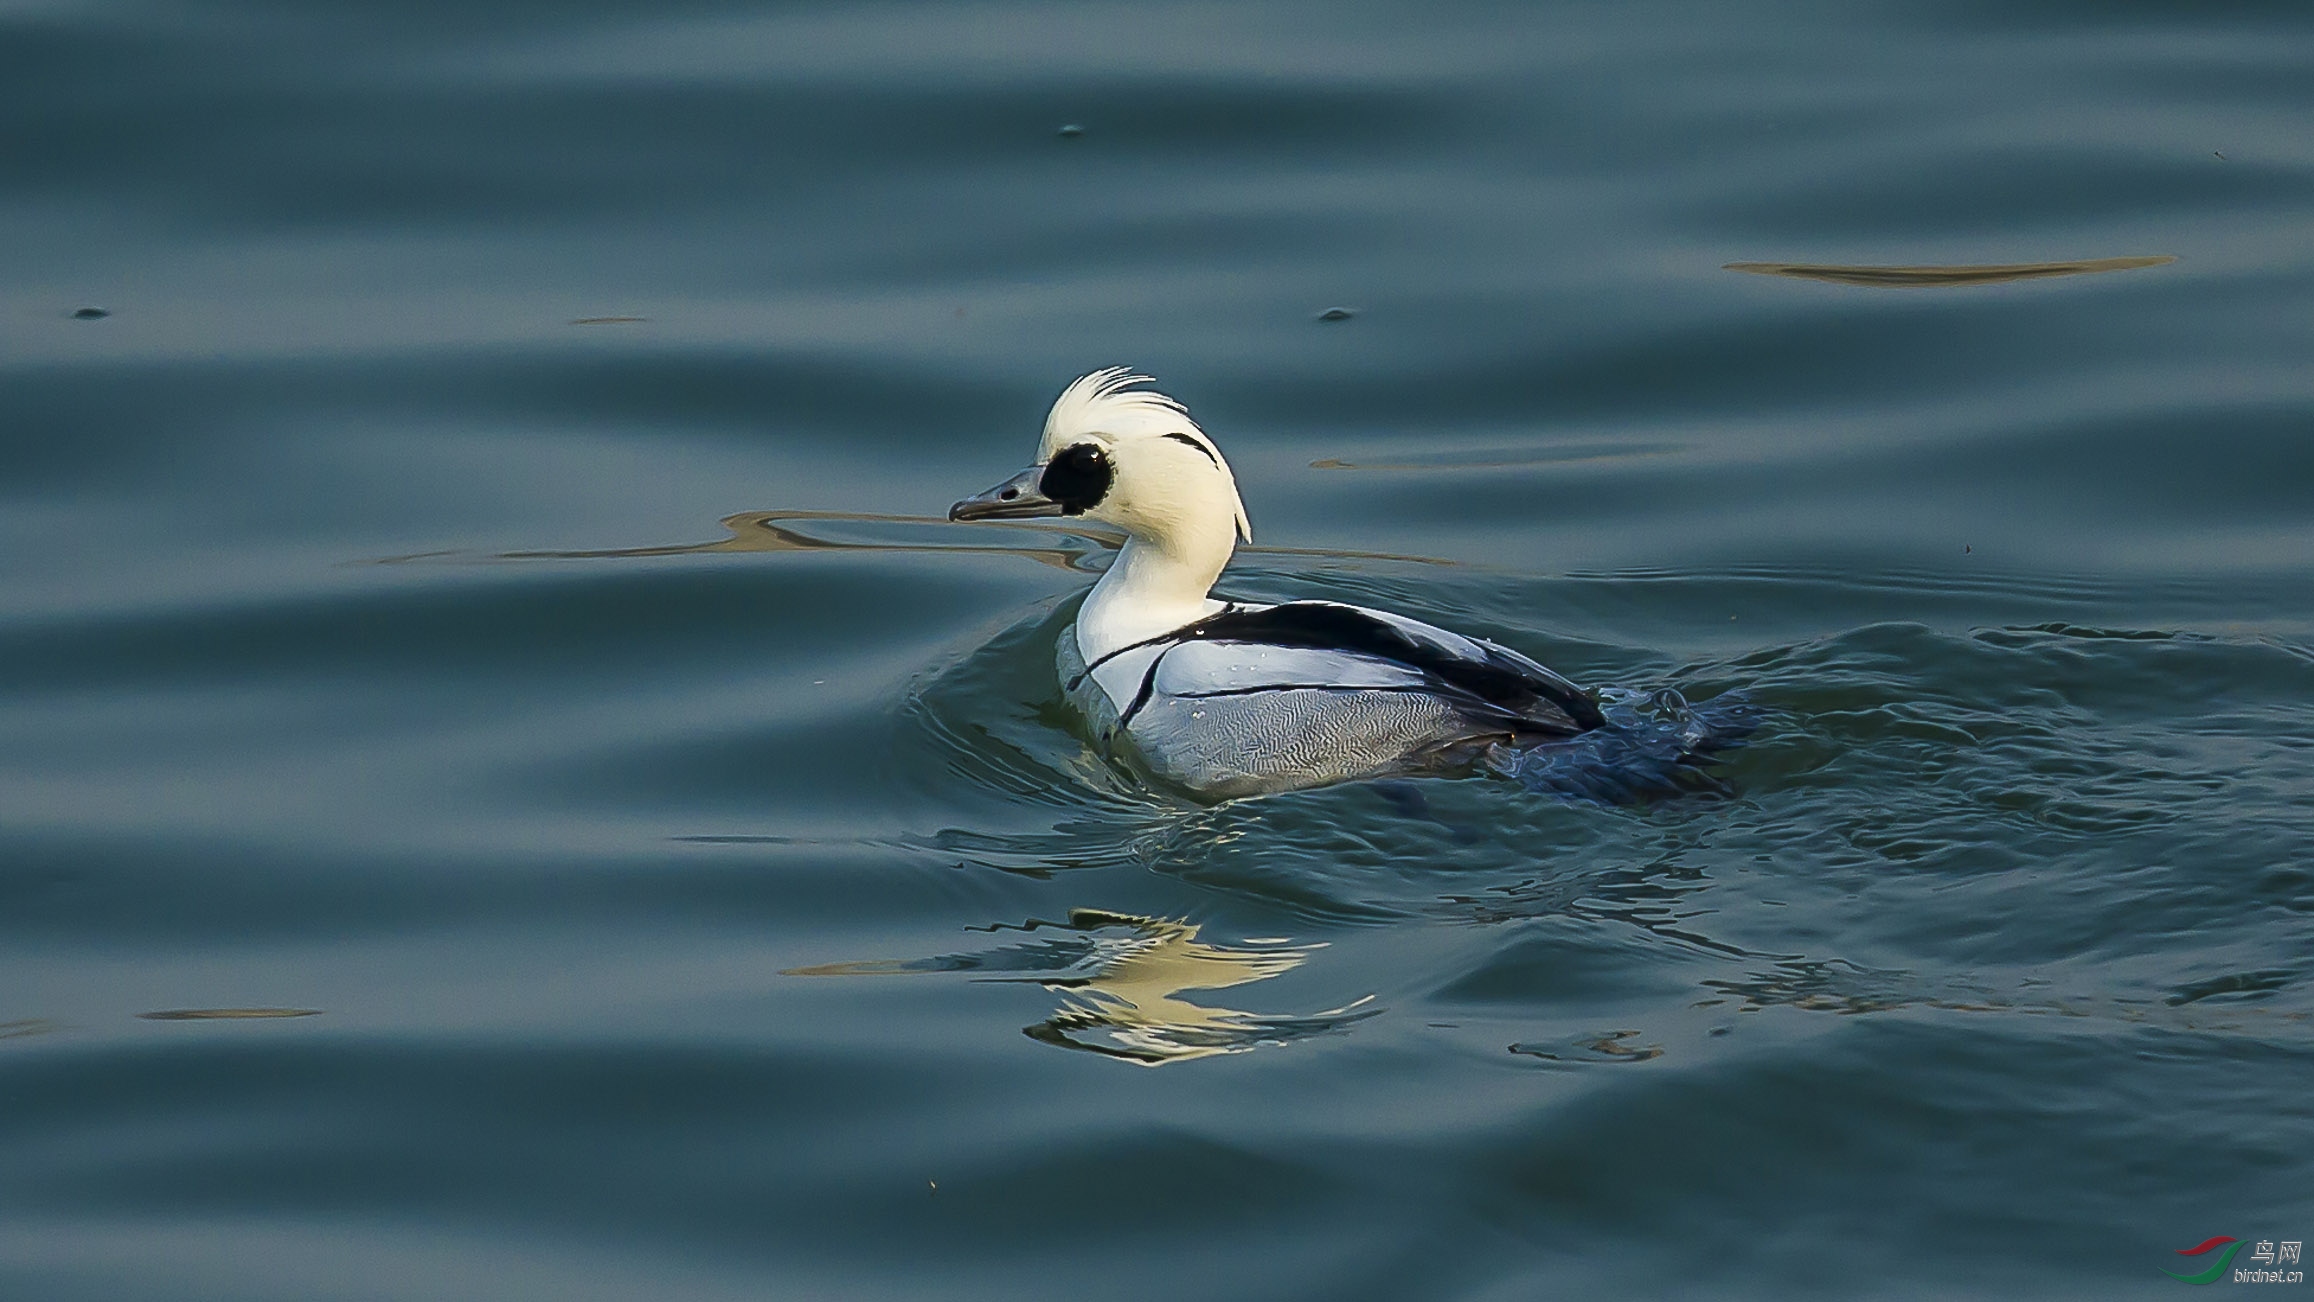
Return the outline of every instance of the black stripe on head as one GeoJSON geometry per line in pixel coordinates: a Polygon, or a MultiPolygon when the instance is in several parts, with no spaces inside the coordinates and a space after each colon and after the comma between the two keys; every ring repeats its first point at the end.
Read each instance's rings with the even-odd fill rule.
{"type": "Polygon", "coordinates": [[[1080,514],[1096,505],[1105,497],[1114,480],[1114,471],[1106,454],[1097,444],[1081,443],[1057,451],[1048,462],[1039,480],[1039,490],[1048,498],[1061,505],[1065,514],[1080,514]]]}
{"type": "Polygon", "coordinates": [[[1204,443],[1187,434],[1179,432],[1169,432],[1162,437],[1182,443],[1192,447],[1202,453],[1218,467],[1220,463],[1214,451],[1204,443]]]}

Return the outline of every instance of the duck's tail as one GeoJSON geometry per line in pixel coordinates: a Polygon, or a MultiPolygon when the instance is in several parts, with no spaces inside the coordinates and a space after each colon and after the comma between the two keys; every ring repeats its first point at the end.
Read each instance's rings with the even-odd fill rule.
{"type": "Polygon", "coordinates": [[[1613,804],[1635,804],[1672,796],[1725,797],[1734,794],[1726,782],[1710,770],[1719,757],[1743,743],[1763,723],[1765,713],[1738,690],[1692,706],[1676,691],[1668,688],[1650,692],[1607,687],[1597,693],[1605,725],[1570,737],[1527,746],[1499,748],[1492,758],[1492,766],[1536,793],[1613,804]]]}

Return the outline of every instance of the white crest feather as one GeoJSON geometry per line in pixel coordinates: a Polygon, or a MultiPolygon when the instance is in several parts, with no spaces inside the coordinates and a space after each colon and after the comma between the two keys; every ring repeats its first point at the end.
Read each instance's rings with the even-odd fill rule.
{"type": "Polygon", "coordinates": [[[1155,383],[1152,378],[1124,366],[1112,366],[1088,374],[1071,383],[1056,400],[1045,423],[1038,459],[1042,462],[1067,445],[1089,439],[1115,444],[1179,434],[1194,440],[1222,472],[1228,488],[1229,504],[1238,534],[1246,543],[1252,540],[1251,526],[1230,468],[1212,439],[1191,419],[1182,403],[1162,393],[1133,386],[1155,383]]]}

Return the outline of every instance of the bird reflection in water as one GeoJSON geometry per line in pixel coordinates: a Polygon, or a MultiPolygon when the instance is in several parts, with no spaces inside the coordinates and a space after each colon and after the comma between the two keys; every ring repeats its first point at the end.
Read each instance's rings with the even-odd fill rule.
{"type": "Polygon", "coordinates": [[[1186,992],[1222,990],[1268,979],[1302,965],[1310,951],[1282,941],[1247,941],[1234,947],[1198,940],[1200,926],[1188,922],[1078,909],[1062,923],[1033,920],[1021,925],[998,924],[988,930],[1045,933],[1034,939],[981,952],[920,959],[839,963],[788,970],[784,975],[823,976],[964,972],[989,981],[1034,983],[1061,994],[1063,1003],[1049,1019],[1023,1029],[1033,1040],[1088,1051],[1149,1066],[1245,1051],[1333,1032],[1379,1012],[1369,995],[1341,1008],[1304,1016],[1273,1016],[1211,1006],[1180,997],[1186,992]]]}

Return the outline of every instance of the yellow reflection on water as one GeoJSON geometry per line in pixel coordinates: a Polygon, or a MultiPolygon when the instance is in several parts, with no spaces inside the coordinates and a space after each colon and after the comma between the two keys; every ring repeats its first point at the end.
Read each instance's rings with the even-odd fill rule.
{"type": "Polygon", "coordinates": [[[1269,1016],[1192,1001],[1182,995],[1228,989],[1266,980],[1302,965],[1310,952],[1281,941],[1249,941],[1233,946],[1200,940],[1200,926],[1183,921],[1072,909],[1065,924],[1034,922],[1003,930],[1063,932],[1059,937],[977,953],[916,960],[882,960],[829,964],[788,970],[783,976],[844,976],[944,972],[974,973],[979,980],[1035,983],[1062,995],[1053,1017],[1023,1029],[1032,1039],[1151,1066],[1244,1051],[1328,1032],[1375,1013],[1365,998],[1339,1009],[1298,1017],[1269,1016]]]}
{"type": "Polygon", "coordinates": [[[1137,935],[1083,983],[1063,987],[1067,1005],[1027,1033],[1045,1042],[1102,1052],[1149,1064],[1244,1051],[1260,1043],[1260,1018],[1246,1012],[1197,1004],[1178,997],[1188,991],[1215,991],[1266,980],[1303,964],[1308,954],[1301,950],[1232,948],[1200,942],[1196,925],[1154,919],[1130,919],[1137,935]]]}
{"type": "Polygon", "coordinates": [[[2023,264],[1880,266],[1754,262],[1725,263],[1725,270],[1875,287],[1928,287],[1973,285],[2072,275],[2090,274],[2165,265],[2179,260],[2173,255],[2153,255],[2023,264]]]}
{"type": "MultiPolygon", "coordinates": [[[[1016,555],[1067,570],[1086,570],[1086,547],[1042,544],[990,546],[985,540],[1009,536],[990,531],[1011,530],[1010,537],[1065,539],[1112,551],[1123,544],[1123,533],[1101,525],[1077,522],[1058,524],[1012,521],[983,521],[957,525],[943,517],[789,509],[737,513],[718,521],[728,536],[710,541],[638,547],[570,550],[527,550],[490,554],[443,551],[382,558],[376,564],[435,562],[645,558],[699,554],[753,552],[864,552],[1016,555]],[[813,526],[844,523],[892,526],[924,526],[940,531],[936,540],[908,541],[835,537],[813,526]]],[[[1449,566],[1457,562],[1433,557],[1339,549],[1247,546],[1240,553],[1449,566]]]]}
{"type": "MultiPolygon", "coordinates": [[[[628,548],[501,553],[497,559],[514,560],[648,557],[731,552],[785,552],[864,551],[931,553],[998,550],[946,542],[907,542],[832,538],[812,532],[810,524],[831,522],[950,527],[945,518],[892,514],[796,510],[739,512],[718,521],[728,536],[707,542],[628,548]]],[[[1035,535],[1072,537],[1112,548],[1122,545],[1122,535],[1098,526],[1071,526],[1066,530],[1018,522],[990,521],[969,526],[977,529],[998,528],[1035,535]]],[[[1077,569],[1082,548],[1028,545],[1000,549],[1064,569],[1077,569]]]]}

